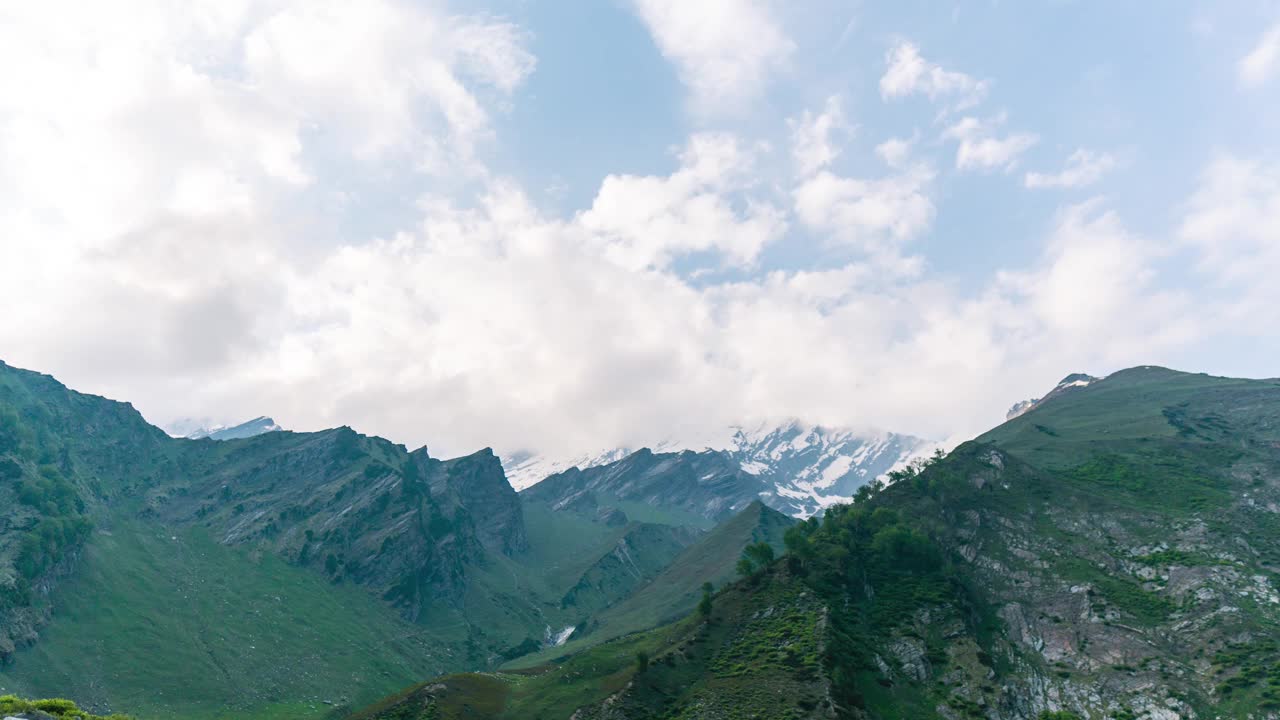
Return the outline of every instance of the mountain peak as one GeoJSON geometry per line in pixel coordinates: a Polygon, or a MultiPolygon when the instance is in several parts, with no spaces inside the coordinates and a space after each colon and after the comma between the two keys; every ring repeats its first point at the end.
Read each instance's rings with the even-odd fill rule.
{"type": "Polygon", "coordinates": [[[1072,373],[1063,378],[1051,391],[1042,397],[1021,401],[1013,405],[1006,413],[1006,421],[1014,419],[1023,415],[1040,406],[1046,402],[1065,393],[1074,391],[1088,386],[1101,379],[1084,373],[1072,373]]]}

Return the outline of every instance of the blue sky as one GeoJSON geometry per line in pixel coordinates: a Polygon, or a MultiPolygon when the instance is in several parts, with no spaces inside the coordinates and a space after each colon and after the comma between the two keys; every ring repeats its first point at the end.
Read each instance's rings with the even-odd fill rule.
{"type": "Polygon", "coordinates": [[[344,424],[450,454],[485,445],[566,454],[712,432],[726,424],[780,418],[961,439],[997,423],[1010,403],[1042,392],[1068,372],[1104,373],[1148,362],[1222,374],[1276,377],[1280,239],[1280,3],[903,2],[899,3],[628,0],[475,3],[378,0],[360,4],[279,0],[194,3],[187,9],[137,0],[126,11],[59,8],[58,3],[4,10],[0,45],[0,303],[0,359],[51,372],[76,387],[132,400],[158,424],[191,417],[226,422],[267,413],[298,430],[344,424]]]}

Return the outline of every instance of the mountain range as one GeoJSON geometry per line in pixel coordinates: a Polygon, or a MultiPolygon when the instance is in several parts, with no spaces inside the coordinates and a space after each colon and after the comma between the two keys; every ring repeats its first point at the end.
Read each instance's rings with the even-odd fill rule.
{"type": "Polygon", "coordinates": [[[604,467],[619,469],[645,462],[645,457],[660,456],[677,463],[692,463],[725,475],[739,475],[735,483],[735,494],[728,504],[740,507],[744,499],[759,499],[771,507],[794,517],[808,517],[831,505],[849,501],[858,488],[907,463],[911,458],[926,454],[934,445],[913,436],[886,432],[864,432],[814,425],[793,420],[778,424],[763,423],[729,428],[721,439],[699,442],[669,440],[636,451],[620,448],[558,461],[534,454],[520,454],[504,459],[504,468],[513,486],[522,491],[548,478],[576,469],[588,471],[604,467]]]}
{"type": "Polygon", "coordinates": [[[855,504],[838,506],[787,530],[783,559],[745,566],[740,579],[709,597],[705,608],[669,624],[611,640],[529,668],[518,662],[500,674],[450,674],[408,689],[356,715],[363,720],[399,718],[924,718],[1008,720],[1163,720],[1280,718],[1280,380],[1237,380],[1140,366],[1045,397],[1027,412],[949,453],[892,473],[892,484],[862,490],[855,504]]]}
{"type": "Polygon", "coordinates": [[[358,718],[376,720],[467,718],[982,718],[993,720],[1280,718],[1280,381],[1209,377],[1144,365],[1099,379],[1072,375],[1025,411],[948,454],[903,463],[925,446],[792,424],[748,433],[722,449],[643,449],[556,472],[517,493],[492,450],[446,460],[344,427],[312,433],[275,431],[229,440],[175,438],[150,425],[129,405],[71,391],[50,376],[0,365],[0,692],[69,697],[96,714],[125,710],[142,718],[358,718]],[[851,504],[818,500],[848,493],[851,504]]]}

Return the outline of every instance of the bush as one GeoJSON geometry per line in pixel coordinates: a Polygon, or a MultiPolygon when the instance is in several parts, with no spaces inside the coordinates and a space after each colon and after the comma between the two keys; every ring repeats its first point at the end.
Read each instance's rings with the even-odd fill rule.
{"type": "Polygon", "coordinates": [[[0,699],[0,715],[6,715],[39,711],[63,720],[130,720],[127,716],[118,714],[107,716],[99,716],[91,714],[77,707],[73,701],[62,699],[47,699],[30,701],[22,699],[14,695],[2,695],[0,699]]]}

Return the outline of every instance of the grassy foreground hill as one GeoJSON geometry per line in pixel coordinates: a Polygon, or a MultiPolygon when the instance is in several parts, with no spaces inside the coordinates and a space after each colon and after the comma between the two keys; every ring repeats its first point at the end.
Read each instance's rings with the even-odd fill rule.
{"type": "Polygon", "coordinates": [[[1280,718],[1280,381],[1234,380],[1137,367],[1053,399],[942,458],[897,474],[898,481],[787,532],[788,555],[761,574],[718,593],[710,623],[696,614],[649,632],[628,635],[554,662],[513,673],[443,677],[366,711],[361,718],[830,718],[1041,720],[1159,720],[1280,718]]]}

